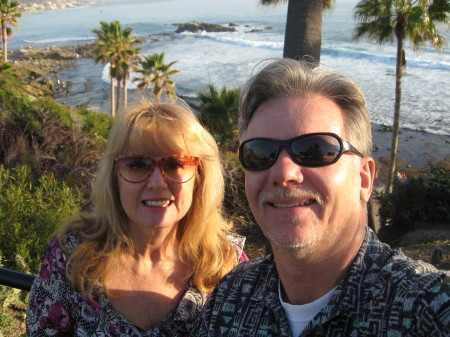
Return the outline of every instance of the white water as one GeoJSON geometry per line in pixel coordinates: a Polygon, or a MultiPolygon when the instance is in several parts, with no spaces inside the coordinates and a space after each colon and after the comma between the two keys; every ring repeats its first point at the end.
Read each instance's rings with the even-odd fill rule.
{"type": "MultiPolygon", "coordinates": [[[[92,29],[98,28],[100,20],[106,21],[119,20],[124,27],[133,27],[135,34],[148,42],[141,47],[144,54],[164,51],[166,62],[178,60],[174,67],[182,72],[173,78],[177,85],[177,93],[193,97],[211,83],[217,86],[238,87],[249,77],[254,67],[264,59],[282,56],[287,6],[265,7],[258,5],[258,0],[140,0],[106,3],[60,11],[30,14],[19,19],[20,31],[15,31],[10,41],[10,49],[30,45],[41,47],[53,45],[71,45],[89,42],[95,38],[92,29]],[[175,34],[176,27],[172,23],[182,23],[194,20],[226,25],[232,22],[239,25],[236,32],[222,33],[175,34]],[[252,28],[263,29],[258,33],[249,33],[252,28]]],[[[372,121],[379,124],[391,125],[394,104],[395,66],[395,45],[380,46],[366,41],[353,42],[350,37],[355,24],[352,13],[356,0],[341,0],[336,2],[333,10],[324,15],[321,63],[325,66],[348,75],[362,87],[366,94],[372,121]]],[[[417,53],[408,47],[406,54],[408,67],[404,76],[401,127],[446,135],[450,135],[450,122],[449,115],[450,53],[447,49],[439,53],[433,49],[427,48],[417,53]]],[[[77,68],[65,70],[59,75],[62,80],[74,81],[73,92],[63,101],[73,105],[86,103],[97,110],[108,111],[108,81],[107,70],[101,65],[95,65],[91,59],[82,59],[77,68]]],[[[450,44],[450,33],[444,29],[442,33],[450,44]]]]}

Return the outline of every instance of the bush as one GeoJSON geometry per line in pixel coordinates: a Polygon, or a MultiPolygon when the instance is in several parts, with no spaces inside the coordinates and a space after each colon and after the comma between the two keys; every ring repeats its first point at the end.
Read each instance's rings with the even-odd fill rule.
{"type": "Polygon", "coordinates": [[[239,162],[236,154],[228,151],[222,152],[224,160],[223,162],[225,174],[225,185],[224,208],[225,212],[233,221],[238,227],[247,227],[252,226],[256,223],[251,212],[246,198],[245,189],[245,173],[239,162]]]}
{"type": "Polygon", "coordinates": [[[38,111],[38,116],[49,116],[47,117],[58,119],[61,123],[69,128],[73,128],[73,122],[72,118],[70,114],[70,109],[67,107],[56,102],[55,100],[47,98],[41,98],[36,101],[35,109],[38,111]]]}
{"type": "Polygon", "coordinates": [[[395,179],[392,193],[387,194],[383,193],[375,197],[380,202],[380,216],[383,222],[401,230],[408,230],[413,228],[415,222],[422,221],[441,223],[450,223],[450,171],[437,166],[432,166],[427,172],[401,179],[395,179]]]}
{"type": "Polygon", "coordinates": [[[218,143],[230,150],[237,150],[237,132],[238,110],[238,105],[240,94],[240,89],[228,89],[225,87],[219,90],[211,83],[206,90],[198,92],[198,99],[201,103],[198,105],[191,103],[189,105],[199,112],[199,119],[202,123],[214,137],[218,143]]]}
{"type": "Polygon", "coordinates": [[[0,163],[10,168],[23,165],[31,167],[32,175],[36,178],[51,171],[58,180],[65,182],[89,192],[92,178],[96,169],[102,147],[97,140],[73,127],[73,121],[70,113],[70,109],[57,103],[51,99],[39,99],[32,101],[13,92],[9,93],[8,89],[0,87],[0,163]]]}
{"type": "Polygon", "coordinates": [[[0,164],[0,211],[0,257],[4,267],[18,271],[36,273],[40,265],[49,240],[64,220],[78,212],[83,201],[82,195],[79,190],[70,188],[64,183],[59,182],[50,174],[43,175],[35,182],[31,176],[29,166],[22,166],[9,170],[0,164]]]}
{"type": "Polygon", "coordinates": [[[89,109],[85,107],[78,108],[78,114],[82,116],[81,130],[87,134],[100,140],[100,144],[105,144],[109,134],[111,128],[114,121],[113,117],[104,113],[94,111],[89,109]]]}

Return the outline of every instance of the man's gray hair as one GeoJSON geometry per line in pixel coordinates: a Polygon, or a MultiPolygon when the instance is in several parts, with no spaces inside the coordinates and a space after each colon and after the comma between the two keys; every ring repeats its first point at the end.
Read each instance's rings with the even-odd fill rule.
{"type": "Polygon", "coordinates": [[[309,63],[286,58],[287,59],[272,59],[263,63],[263,67],[247,81],[241,92],[239,108],[239,136],[241,140],[245,137],[247,128],[254,113],[260,105],[270,100],[291,96],[302,96],[319,95],[329,99],[339,106],[344,114],[345,137],[364,155],[370,155],[372,146],[371,125],[364,95],[360,87],[347,77],[338,73],[326,70],[309,63]]]}

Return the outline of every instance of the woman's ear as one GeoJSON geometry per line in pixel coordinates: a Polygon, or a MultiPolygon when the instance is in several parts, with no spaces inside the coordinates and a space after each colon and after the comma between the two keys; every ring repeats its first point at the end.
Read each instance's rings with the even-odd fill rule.
{"type": "Polygon", "coordinates": [[[372,193],[373,186],[374,182],[375,172],[375,162],[373,158],[369,156],[361,158],[361,164],[360,175],[361,179],[360,194],[360,200],[366,203],[368,202],[372,193]]]}

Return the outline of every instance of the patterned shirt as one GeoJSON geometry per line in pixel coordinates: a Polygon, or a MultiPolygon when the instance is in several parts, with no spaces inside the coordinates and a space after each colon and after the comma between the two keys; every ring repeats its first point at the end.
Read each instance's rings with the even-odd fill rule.
{"type": "MultiPolygon", "coordinates": [[[[175,337],[188,336],[194,325],[209,294],[202,292],[195,287],[192,280],[187,284],[186,290],[178,306],[168,313],[159,326],[149,331],[144,331],[127,320],[117,311],[104,293],[97,287],[92,298],[73,289],[70,281],[66,275],[66,257],[55,237],[50,243],[44,258],[41,269],[35,280],[31,289],[27,312],[26,327],[28,337],[65,336],[94,337],[169,337],[175,337]]],[[[248,260],[242,249],[245,239],[234,235],[229,235],[229,239],[234,244],[242,262],[248,260]]],[[[80,237],[69,235],[66,238],[68,244],[69,252],[74,250],[81,241],[80,237]]]]}
{"type": "MultiPolygon", "coordinates": [[[[450,284],[445,282],[445,274],[438,273],[434,267],[428,264],[411,260],[399,250],[393,250],[387,245],[380,242],[372,231],[368,230],[359,252],[334,291],[328,305],[313,318],[300,336],[424,336],[429,337],[450,336],[450,284]]],[[[213,292],[206,306],[199,325],[199,331],[194,336],[204,337],[223,336],[256,336],[260,337],[273,336],[291,336],[288,322],[279,300],[278,285],[279,278],[274,261],[273,256],[269,256],[249,261],[238,266],[220,281],[213,292]]]]}

